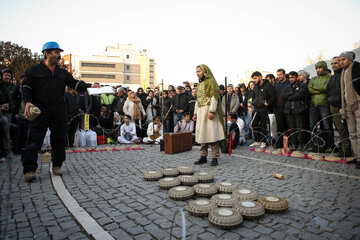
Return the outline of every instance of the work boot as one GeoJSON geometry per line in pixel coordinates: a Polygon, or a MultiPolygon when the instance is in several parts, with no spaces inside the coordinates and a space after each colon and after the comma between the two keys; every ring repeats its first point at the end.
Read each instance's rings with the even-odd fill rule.
{"type": "Polygon", "coordinates": [[[302,152],[303,151],[303,147],[305,146],[302,145],[298,145],[296,151],[302,152]]]}
{"type": "Polygon", "coordinates": [[[62,172],[61,167],[53,167],[53,171],[54,175],[58,176],[62,176],[62,172]]]}
{"type": "Polygon", "coordinates": [[[26,182],[30,182],[34,180],[36,180],[35,172],[28,172],[24,174],[24,178],[26,182]]]}
{"type": "Polygon", "coordinates": [[[195,165],[207,163],[207,160],[205,156],[201,156],[200,159],[194,162],[195,165]]]}
{"type": "Polygon", "coordinates": [[[218,165],[218,161],[217,158],[212,158],[212,161],[210,165],[213,166],[217,166],[218,165]]]}
{"type": "Polygon", "coordinates": [[[357,159],[356,164],[356,169],[360,169],[360,160],[357,159]]]}

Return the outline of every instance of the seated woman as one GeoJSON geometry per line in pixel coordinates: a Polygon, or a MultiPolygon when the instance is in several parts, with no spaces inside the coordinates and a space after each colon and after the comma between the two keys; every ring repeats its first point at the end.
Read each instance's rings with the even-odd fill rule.
{"type": "Polygon", "coordinates": [[[131,116],[129,115],[125,115],[124,118],[124,122],[121,127],[120,130],[120,135],[118,138],[118,142],[121,143],[138,143],[139,141],[138,137],[136,135],[136,127],[134,122],[131,122],[131,116]]]}
{"type": "Polygon", "coordinates": [[[163,126],[160,120],[160,118],[161,117],[157,116],[153,119],[155,120],[149,124],[147,129],[147,133],[148,137],[145,137],[143,140],[144,143],[152,142],[159,143],[163,138],[163,126]]]}

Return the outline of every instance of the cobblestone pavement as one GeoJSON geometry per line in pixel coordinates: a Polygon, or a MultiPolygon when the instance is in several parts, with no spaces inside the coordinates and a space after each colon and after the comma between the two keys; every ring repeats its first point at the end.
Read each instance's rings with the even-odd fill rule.
{"type": "MultiPolygon", "coordinates": [[[[262,153],[251,152],[245,147],[234,151],[232,156],[222,155],[218,167],[213,168],[208,165],[195,166],[191,163],[198,158],[199,149],[195,148],[189,152],[172,155],[166,155],[158,151],[160,146],[145,146],[145,150],[113,152],[69,153],[63,168],[64,172],[63,180],[68,190],[81,206],[115,239],[169,239],[173,217],[178,207],[185,211],[187,239],[355,239],[359,239],[360,227],[360,171],[351,165],[292,158],[262,153]],[[147,182],[143,180],[143,171],[156,170],[166,167],[175,167],[180,165],[194,166],[196,170],[213,171],[216,181],[226,180],[234,182],[240,186],[255,189],[260,195],[274,194],[286,199],[289,204],[289,210],[281,214],[266,214],[259,220],[244,220],[239,228],[232,230],[221,230],[211,225],[206,217],[191,216],[185,209],[189,201],[174,201],[169,198],[166,190],[159,189],[156,182],[147,182]],[[279,180],[272,177],[273,172],[279,172],[285,176],[285,180],[279,180]],[[327,172],[340,173],[345,175],[334,175],[327,172]]],[[[37,236],[49,237],[54,232],[53,238],[76,238],[87,237],[79,225],[73,220],[56,195],[45,167],[39,172],[41,178],[37,182],[29,184],[23,182],[20,168],[18,163],[14,173],[16,178],[13,192],[12,221],[9,226],[11,238],[19,238],[37,236]]],[[[172,237],[181,240],[181,221],[180,214],[176,214],[172,237]]],[[[1,220],[4,220],[4,201],[1,202],[1,220]]],[[[0,171],[6,172],[5,164],[0,164],[0,171]]],[[[2,183],[1,188],[2,194],[6,184],[2,183]]],[[[1,179],[5,179],[6,175],[2,174],[1,179]]]]}

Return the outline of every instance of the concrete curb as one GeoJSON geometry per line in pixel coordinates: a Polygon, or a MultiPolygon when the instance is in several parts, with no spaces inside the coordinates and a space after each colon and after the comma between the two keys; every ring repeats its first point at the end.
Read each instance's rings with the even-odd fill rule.
{"type": "Polygon", "coordinates": [[[49,170],[52,182],[55,190],[57,194],[63,203],[76,220],[84,229],[89,236],[96,240],[114,240],[114,238],[107,232],[84,210],[72,196],[66,188],[63,182],[61,177],[53,174],[52,168],[52,164],[50,162],[49,170]]]}

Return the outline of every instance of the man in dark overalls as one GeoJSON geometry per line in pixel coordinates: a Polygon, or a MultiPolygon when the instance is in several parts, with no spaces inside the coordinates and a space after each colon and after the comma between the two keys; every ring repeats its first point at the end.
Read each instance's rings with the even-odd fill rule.
{"type": "MultiPolygon", "coordinates": [[[[66,106],[64,98],[65,87],[66,85],[79,92],[83,92],[91,85],[81,81],[75,80],[70,73],[59,67],[58,63],[61,58],[60,52],[63,51],[56,42],[48,42],[43,45],[42,50],[44,57],[44,61],[39,64],[31,66],[26,70],[22,88],[22,93],[25,104],[25,117],[29,117],[31,108],[35,106],[41,110],[41,113],[34,121],[30,122],[28,136],[24,153],[22,159],[24,177],[26,181],[31,181],[36,179],[35,173],[38,166],[37,162],[38,154],[41,147],[48,127],[51,132],[50,138],[52,151],[53,174],[61,176],[62,174],[61,166],[65,158],[66,128],[66,106]]],[[[98,87],[96,84],[91,87],[98,87]]]]}

